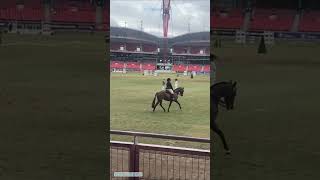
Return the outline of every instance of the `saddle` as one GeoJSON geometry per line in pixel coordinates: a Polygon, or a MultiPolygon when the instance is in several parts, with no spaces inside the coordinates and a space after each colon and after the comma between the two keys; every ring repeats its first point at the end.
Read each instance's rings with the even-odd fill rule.
{"type": "Polygon", "coordinates": [[[173,96],[171,97],[176,97],[178,95],[176,93],[172,94],[167,90],[164,90],[164,91],[169,97],[173,96]]]}

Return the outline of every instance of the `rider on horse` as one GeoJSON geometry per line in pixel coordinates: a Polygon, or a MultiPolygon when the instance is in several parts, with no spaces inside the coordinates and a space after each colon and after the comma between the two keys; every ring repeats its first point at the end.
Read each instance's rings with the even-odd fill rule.
{"type": "Polygon", "coordinates": [[[167,78],[166,89],[166,91],[170,93],[170,97],[173,101],[174,99],[174,93],[173,88],[171,83],[171,79],[169,78],[167,78]]]}

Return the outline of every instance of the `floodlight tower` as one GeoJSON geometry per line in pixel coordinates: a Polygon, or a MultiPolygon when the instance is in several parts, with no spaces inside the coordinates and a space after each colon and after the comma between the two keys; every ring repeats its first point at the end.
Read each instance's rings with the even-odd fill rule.
{"type": "Polygon", "coordinates": [[[171,6],[170,4],[171,0],[163,0],[162,5],[162,11],[163,27],[163,44],[164,42],[163,51],[163,59],[166,63],[167,59],[168,38],[168,29],[170,16],[170,12],[171,6]]]}
{"type": "Polygon", "coordinates": [[[170,0],[163,0],[163,6],[162,4],[163,8],[162,6],[163,11],[162,15],[163,19],[163,32],[164,38],[167,38],[168,30],[169,21],[170,17],[170,8],[171,10],[170,4],[170,0]]]}

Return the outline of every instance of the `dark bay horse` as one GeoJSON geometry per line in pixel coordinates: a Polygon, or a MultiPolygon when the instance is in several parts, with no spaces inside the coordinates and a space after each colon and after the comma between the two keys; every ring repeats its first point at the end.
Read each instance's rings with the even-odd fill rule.
{"type": "Polygon", "coordinates": [[[212,130],[219,135],[223,143],[226,154],[230,154],[231,152],[229,147],[226,141],[224,134],[221,130],[216,123],[216,119],[218,114],[218,105],[220,105],[228,110],[229,110],[233,109],[234,105],[235,98],[237,91],[236,82],[228,81],[230,82],[220,82],[215,84],[210,87],[211,105],[210,109],[211,115],[211,122],[210,126],[211,130],[212,130]]]}
{"type": "Polygon", "coordinates": [[[179,87],[174,90],[174,99],[171,99],[170,94],[164,90],[156,93],[152,103],[153,113],[158,104],[160,104],[165,113],[165,110],[163,106],[162,107],[162,102],[163,100],[167,101],[171,101],[170,102],[168,109],[168,113],[169,112],[171,105],[173,101],[177,103],[179,106],[181,111],[181,106],[179,102],[178,101],[178,97],[179,95],[183,96],[184,90],[184,88],[183,87],[179,87]],[[155,100],[157,99],[157,101],[155,104],[155,100]]]}

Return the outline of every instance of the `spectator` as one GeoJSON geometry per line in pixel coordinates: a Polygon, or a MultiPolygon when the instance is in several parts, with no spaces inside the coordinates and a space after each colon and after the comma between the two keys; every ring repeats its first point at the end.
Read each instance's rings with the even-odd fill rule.
{"type": "Polygon", "coordinates": [[[178,85],[178,79],[175,79],[175,88],[176,90],[179,86],[178,85]]]}
{"type": "Polygon", "coordinates": [[[166,88],[166,84],[165,79],[163,79],[162,84],[162,90],[165,90],[166,88]]]}

